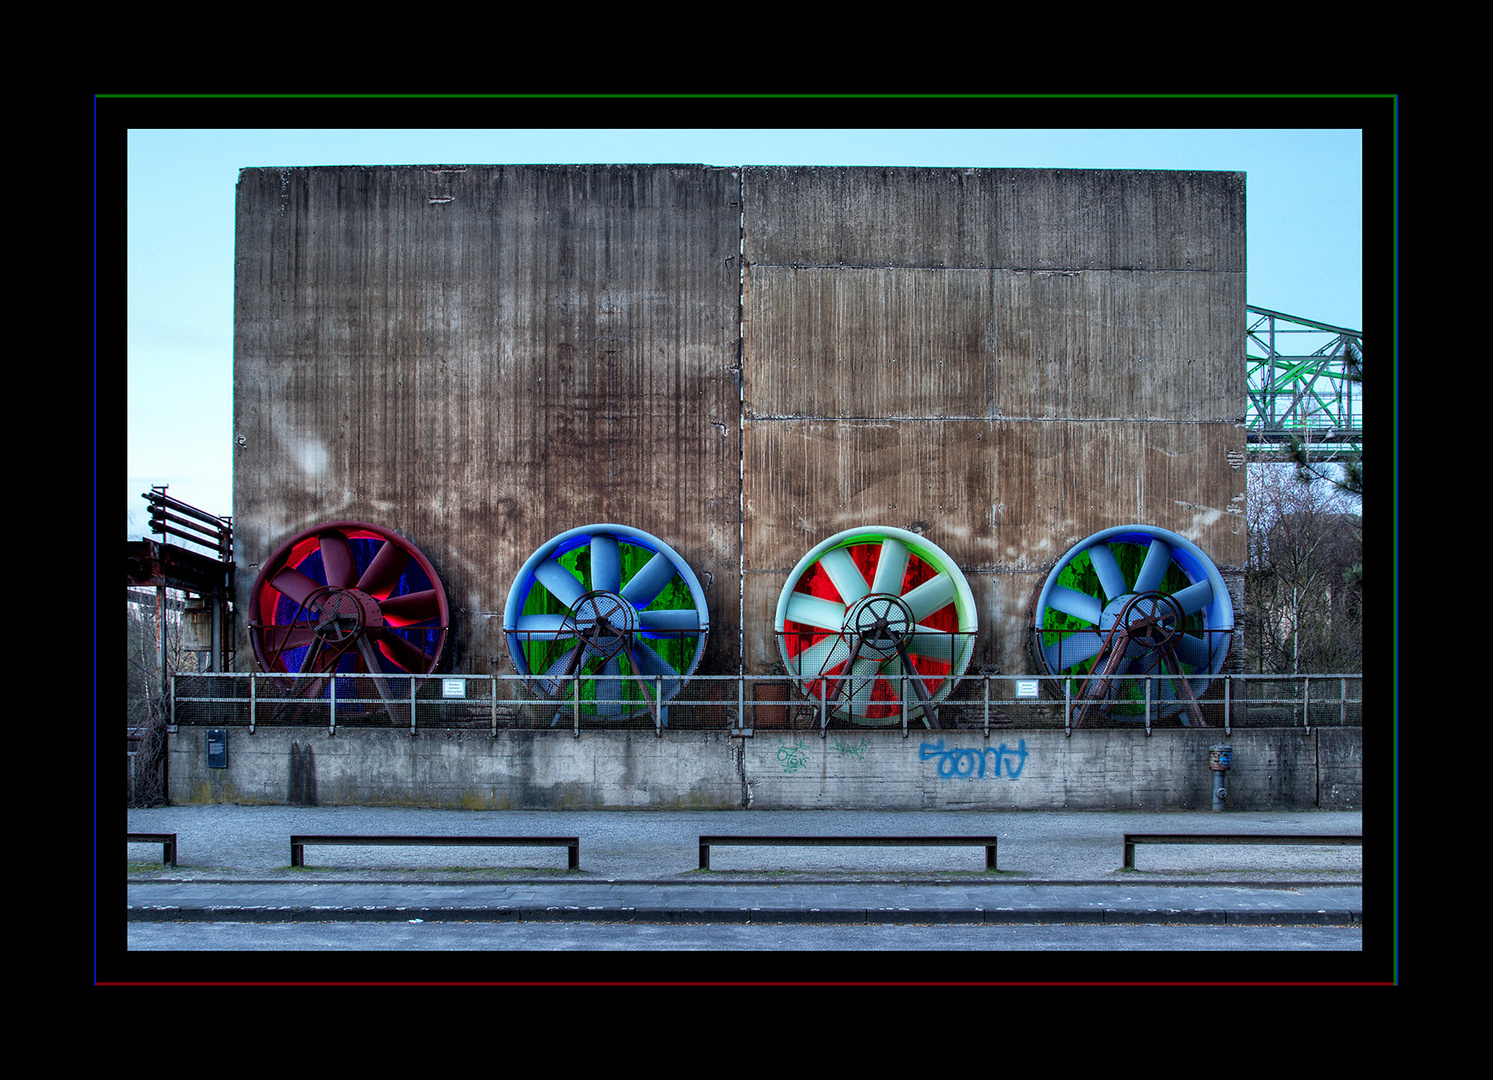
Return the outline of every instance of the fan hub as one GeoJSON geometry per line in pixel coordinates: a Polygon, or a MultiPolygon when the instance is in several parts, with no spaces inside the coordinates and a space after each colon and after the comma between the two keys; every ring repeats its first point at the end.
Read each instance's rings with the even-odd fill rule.
{"type": "Polygon", "coordinates": [[[636,609],[616,592],[598,590],[583,595],[577,602],[572,614],[579,636],[593,649],[605,656],[616,653],[638,629],[638,615],[636,609]]]}
{"type": "Polygon", "coordinates": [[[314,633],[327,644],[346,644],[370,627],[377,628],[384,625],[384,619],[374,598],[356,589],[329,588],[314,598],[307,606],[316,617],[314,633]]]}
{"type": "Polygon", "coordinates": [[[887,594],[872,594],[856,602],[847,613],[846,627],[860,639],[862,650],[887,659],[896,653],[899,644],[911,633],[915,623],[915,618],[909,606],[899,597],[887,594]]]}
{"type": "Polygon", "coordinates": [[[1109,634],[1118,624],[1128,640],[1127,656],[1135,657],[1165,647],[1181,633],[1185,617],[1177,602],[1163,592],[1126,593],[1106,605],[1099,624],[1102,633],[1109,634]]]}

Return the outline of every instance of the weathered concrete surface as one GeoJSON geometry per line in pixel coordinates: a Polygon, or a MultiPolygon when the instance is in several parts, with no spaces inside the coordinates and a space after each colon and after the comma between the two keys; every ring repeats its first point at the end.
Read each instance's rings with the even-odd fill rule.
{"type": "Polygon", "coordinates": [[[749,263],[957,268],[988,265],[1035,269],[1168,269],[1243,273],[1245,268],[1245,182],[1243,173],[1223,172],[792,166],[746,168],[747,250],[749,263]]]}
{"type": "MultiPolygon", "coordinates": [[[[207,766],[207,729],[182,727],[170,740],[170,800],[175,803],[419,806],[474,809],[1050,809],[1207,810],[1213,800],[1208,748],[1224,736],[1216,730],[1086,730],[1067,736],[1060,730],[992,731],[988,740],[978,731],[883,730],[762,732],[745,740],[720,731],[633,732],[503,731],[495,737],[486,732],[426,731],[414,736],[396,729],[265,728],[229,731],[227,769],[207,766]]],[[[1236,730],[1225,739],[1232,747],[1228,806],[1239,810],[1361,809],[1362,728],[1236,730]]]]}
{"type": "MultiPolygon", "coordinates": [[[[434,562],[454,608],[454,670],[506,670],[500,613],[515,572],[535,549],[565,529],[601,521],[627,523],[666,539],[701,577],[716,624],[706,662],[713,669],[736,669],[739,456],[738,429],[739,176],[732,170],[700,167],[469,166],[465,167],[245,169],[238,186],[235,369],[235,537],[242,607],[261,560],[300,529],[337,519],[368,520],[404,534],[434,562]]],[[[239,663],[252,660],[242,639],[239,663]]]]}
{"type": "Polygon", "coordinates": [[[1241,174],[1000,170],[750,168],[744,170],[746,273],[743,310],[743,628],[746,671],[769,672],[777,660],[771,621],[782,581],[801,555],[824,537],[852,527],[892,526],[925,534],[953,557],[971,583],[982,619],[975,669],[1014,673],[1030,671],[1025,645],[1028,614],[1046,572],[1071,545],[1106,527],[1134,522],[1160,525],[1188,537],[1209,553],[1237,594],[1244,560],[1244,374],[1236,355],[1245,331],[1244,192],[1241,174]]]}
{"type": "Polygon", "coordinates": [[[1233,438],[1220,438],[1216,426],[1128,421],[1056,423],[921,419],[911,420],[791,420],[748,424],[745,440],[745,626],[748,666],[769,669],[775,653],[772,619],[781,585],[801,555],[826,536],[856,526],[889,525],[927,534],[956,561],[971,584],[982,622],[974,664],[1007,674],[1030,672],[1024,646],[1032,604],[1048,570],[1074,544],[1112,523],[1161,521],[1198,544],[1223,568],[1235,550],[1243,564],[1243,466],[1230,456],[1233,438]],[[1212,505],[1201,500],[1224,494],[1228,499],[1212,505]]]}
{"type": "MultiPolygon", "coordinates": [[[[962,566],[981,608],[977,668],[1014,674],[1030,670],[1021,630],[1044,573],[1070,545],[1103,528],[1137,521],[1178,531],[1208,552],[1237,593],[1244,559],[1244,177],[1239,173],[663,166],[471,166],[459,167],[244,169],[238,187],[235,370],[235,537],[242,611],[260,562],[294,532],[332,519],[364,519],[402,532],[434,562],[453,604],[452,671],[510,671],[499,619],[508,588],[527,555],[562,530],[608,520],[647,530],[673,545],[704,583],[713,626],[701,673],[768,672],[777,664],[771,616],[786,573],[812,545],[844,527],[890,525],[924,533],[962,566]]],[[[253,662],[240,626],[239,666],[253,662]]]]}

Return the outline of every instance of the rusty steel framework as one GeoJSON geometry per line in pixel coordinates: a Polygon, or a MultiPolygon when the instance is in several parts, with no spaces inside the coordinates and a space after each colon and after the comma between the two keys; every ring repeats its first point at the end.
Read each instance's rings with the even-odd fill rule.
{"type": "Polygon", "coordinates": [[[1247,388],[1246,437],[1250,458],[1257,461],[1287,460],[1293,442],[1314,456],[1325,455],[1337,461],[1361,461],[1363,392],[1362,387],[1363,332],[1248,305],[1247,310],[1247,388]]]}
{"type": "MultiPolygon", "coordinates": [[[[168,486],[153,487],[141,496],[148,502],[150,529],[158,538],[126,542],[126,587],[151,587],[157,589],[158,609],[164,610],[167,589],[200,597],[210,610],[210,646],[206,655],[210,670],[225,670],[230,666],[231,634],[225,633],[225,622],[232,599],[234,575],[232,518],[215,516],[166,495],[168,486]],[[196,547],[187,547],[172,541],[182,541],[196,547]]],[[[166,642],[162,633],[160,646],[163,677],[166,670],[166,642]]]]}

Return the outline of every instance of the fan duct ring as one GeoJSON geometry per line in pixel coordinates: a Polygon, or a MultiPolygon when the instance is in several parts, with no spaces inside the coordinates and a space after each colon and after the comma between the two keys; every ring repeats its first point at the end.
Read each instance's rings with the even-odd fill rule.
{"type": "Polygon", "coordinates": [[[617,524],[597,524],[563,532],[535,550],[512,582],[504,611],[505,634],[514,668],[540,696],[557,700],[577,697],[582,717],[595,720],[618,720],[649,713],[659,725],[667,723],[659,703],[674,698],[701,661],[710,627],[704,590],[692,569],[666,542],[639,529],[617,524]]]}
{"type": "Polygon", "coordinates": [[[900,723],[905,714],[938,728],[938,705],[968,669],[979,624],[973,595],[962,572],[946,552],[920,534],[889,527],[868,527],[843,531],[821,542],[802,557],[783,586],[775,616],[775,632],[783,664],[804,696],[823,702],[827,717],[862,725],[882,726],[900,723]]]}

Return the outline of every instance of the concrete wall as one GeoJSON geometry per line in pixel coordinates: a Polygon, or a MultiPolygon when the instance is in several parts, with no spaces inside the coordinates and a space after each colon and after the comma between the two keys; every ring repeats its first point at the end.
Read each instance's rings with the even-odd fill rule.
{"type": "MultiPolygon", "coordinates": [[[[511,671],[502,632],[502,609],[513,577],[534,549],[566,529],[607,520],[642,528],[672,545],[702,579],[715,626],[703,667],[736,671],[738,614],[740,171],[699,167],[479,167],[247,169],[240,174],[237,202],[235,349],[235,551],[242,610],[261,561],[300,529],[341,518],[377,523],[407,536],[436,566],[453,608],[453,671],[511,671]]],[[[254,662],[241,623],[237,652],[240,669],[254,662]]]]}
{"type": "MultiPolygon", "coordinates": [[[[1139,522],[1180,532],[1209,554],[1238,594],[1245,557],[1245,193],[1242,173],[934,169],[499,165],[243,169],[237,189],[235,345],[235,551],[242,612],[261,562],[295,532],[335,519],[363,520],[399,531],[432,560],[451,601],[453,635],[444,666],[457,673],[511,672],[500,619],[511,582],[528,555],[561,531],[601,521],[636,526],[670,543],[702,580],[713,624],[700,674],[769,673],[779,664],[772,629],[775,601],[793,564],[822,538],[854,526],[893,526],[924,534],[952,556],[972,585],[982,625],[972,672],[1030,673],[1025,621],[1046,572],[1070,546],[1104,527],[1139,522]]],[[[172,799],[500,806],[1200,807],[1211,800],[1206,751],[1217,732],[1027,733],[1021,773],[993,775],[996,752],[976,733],[883,732],[734,740],[724,733],[484,733],[231,731],[230,768],[206,770],[193,727],[172,737],[172,799]],[[985,777],[941,774],[953,750],[978,750],[985,777]]],[[[1253,807],[1357,803],[1361,753],[1295,731],[1236,735],[1235,771],[1253,807]]],[[[236,662],[254,664],[240,618],[236,662]]]]}
{"type": "Polygon", "coordinates": [[[170,739],[169,769],[171,802],[423,806],[459,809],[870,809],[874,810],[1209,809],[1213,796],[1208,747],[1223,740],[1232,747],[1228,806],[1240,810],[1361,809],[1362,728],[1216,730],[1092,730],[1066,736],[1060,731],[957,731],[866,731],[789,732],[738,739],[722,731],[653,732],[513,732],[428,731],[416,737],[398,730],[291,728],[229,729],[226,768],[208,767],[207,728],[182,727],[170,739]]]}
{"type": "MultiPolygon", "coordinates": [[[[235,355],[235,549],[242,611],[261,561],[296,531],[334,519],[361,519],[399,531],[433,560],[453,605],[452,671],[511,671],[500,629],[505,594],[524,559],[560,531],[605,520],[635,526],[668,541],[701,577],[713,622],[702,674],[767,673],[778,663],[771,632],[776,598],[797,558],[825,537],[851,526],[895,526],[928,535],[969,577],[982,619],[974,671],[1029,672],[1024,623],[1045,572],[1074,542],[1111,525],[1139,522],[1170,528],[1202,546],[1237,591],[1244,559],[1244,177],[1238,173],[664,166],[245,168],[238,183],[235,355]]],[[[240,620],[237,665],[253,664],[240,620]]]]}
{"type": "Polygon", "coordinates": [[[1237,357],[1245,331],[1244,177],[1233,173],[780,168],[745,170],[744,433],[744,601],[747,671],[767,671],[775,655],[771,615],[784,579],[802,553],[832,533],[860,525],[890,525],[925,534],[949,554],[968,577],[980,612],[981,634],[973,669],[1011,674],[1031,672],[1023,631],[1045,574],[1070,545],[1103,528],[1140,521],[1186,535],[1208,552],[1237,591],[1244,561],[1244,370],[1237,357]]]}

